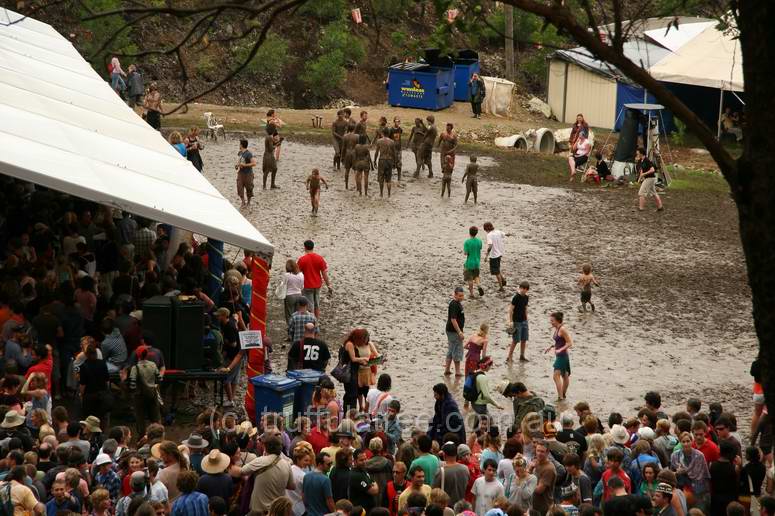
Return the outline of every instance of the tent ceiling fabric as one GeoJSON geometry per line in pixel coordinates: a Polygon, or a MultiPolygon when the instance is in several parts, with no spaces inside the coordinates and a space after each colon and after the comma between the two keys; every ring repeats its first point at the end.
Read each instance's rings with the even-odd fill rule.
{"type": "Polygon", "coordinates": [[[4,121],[0,127],[0,172],[76,196],[112,206],[214,238],[249,250],[272,254],[274,248],[240,212],[157,132],[132,111],[79,54],[72,44],[48,25],[0,7],[0,120],[4,121]]]}
{"type": "Polygon", "coordinates": [[[655,78],[661,81],[693,85],[726,90],[744,91],[742,64],[742,55],[739,42],[731,36],[716,29],[715,25],[707,27],[695,37],[680,47],[676,52],[671,54],[651,67],[650,72],[655,78]]]}
{"type": "Polygon", "coordinates": [[[714,26],[717,22],[702,22],[700,23],[693,23],[679,24],[677,27],[672,25],[668,27],[656,29],[648,30],[644,32],[645,36],[654,42],[664,47],[672,52],[677,52],[680,48],[699,34],[708,27],[714,26]]]}

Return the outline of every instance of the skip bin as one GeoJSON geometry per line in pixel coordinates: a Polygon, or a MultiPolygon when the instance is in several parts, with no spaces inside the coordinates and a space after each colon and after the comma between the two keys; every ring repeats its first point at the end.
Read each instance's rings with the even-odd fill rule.
{"type": "Polygon", "coordinates": [[[473,74],[480,72],[480,66],[478,53],[473,50],[459,50],[457,56],[453,59],[454,65],[454,78],[455,82],[454,93],[454,101],[470,101],[470,89],[469,82],[473,74]]]}
{"type": "Polygon", "coordinates": [[[287,377],[300,381],[300,384],[296,391],[294,401],[294,418],[299,415],[303,415],[311,404],[314,388],[318,383],[321,376],[326,375],[323,372],[312,369],[303,369],[299,370],[293,370],[287,371],[287,377]]]}
{"type": "Polygon", "coordinates": [[[388,68],[388,80],[386,85],[388,93],[388,103],[393,106],[416,108],[431,110],[439,110],[449,107],[454,101],[454,68],[450,58],[437,58],[431,62],[399,63],[388,68]]]}
{"type": "Polygon", "coordinates": [[[267,374],[251,378],[250,381],[254,388],[255,410],[256,424],[260,424],[260,418],[264,413],[268,412],[281,413],[287,422],[293,420],[295,394],[301,383],[300,381],[284,376],[272,374],[267,374]]]}

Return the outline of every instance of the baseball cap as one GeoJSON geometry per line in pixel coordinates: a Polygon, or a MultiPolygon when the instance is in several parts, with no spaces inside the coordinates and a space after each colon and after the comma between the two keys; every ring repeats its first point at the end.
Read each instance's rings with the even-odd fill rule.
{"type": "Polygon", "coordinates": [[[99,453],[94,461],[94,465],[99,466],[110,463],[112,463],[110,456],[105,453],[99,453]]]}

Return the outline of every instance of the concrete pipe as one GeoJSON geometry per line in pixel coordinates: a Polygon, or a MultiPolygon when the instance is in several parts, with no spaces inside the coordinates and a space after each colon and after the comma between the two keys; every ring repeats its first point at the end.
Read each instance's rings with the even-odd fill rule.
{"type": "Polygon", "coordinates": [[[519,150],[526,151],[527,151],[529,147],[527,139],[522,135],[520,134],[521,135],[517,135],[515,140],[513,144],[513,147],[519,150]]]}
{"type": "Polygon", "coordinates": [[[556,144],[553,132],[549,129],[545,128],[541,128],[536,131],[536,136],[533,150],[537,152],[549,154],[553,154],[555,151],[556,144]]]}

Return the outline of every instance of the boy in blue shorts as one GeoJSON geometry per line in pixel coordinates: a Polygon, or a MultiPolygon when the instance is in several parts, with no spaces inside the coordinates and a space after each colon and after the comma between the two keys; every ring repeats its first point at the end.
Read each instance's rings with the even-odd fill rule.
{"type": "Polygon", "coordinates": [[[509,348],[507,362],[513,361],[513,353],[518,341],[520,344],[520,355],[519,360],[524,362],[528,361],[525,356],[526,346],[529,336],[527,309],[529,301],[528,293],[530,286],[527,281],[523,281],[519,285],[517,294],[513,298],[508,310],[508,322],[509,326],[512,330],[512,341],[509,348]]]}

